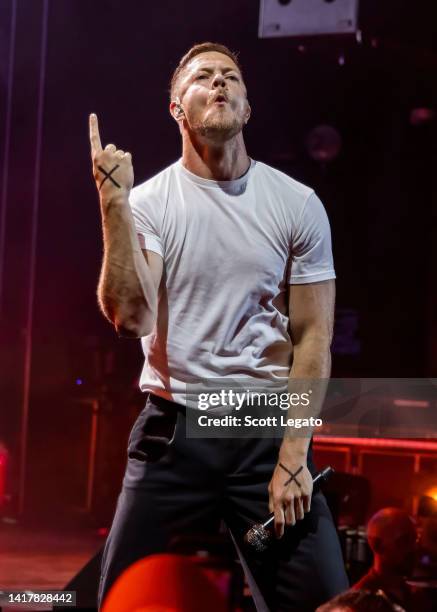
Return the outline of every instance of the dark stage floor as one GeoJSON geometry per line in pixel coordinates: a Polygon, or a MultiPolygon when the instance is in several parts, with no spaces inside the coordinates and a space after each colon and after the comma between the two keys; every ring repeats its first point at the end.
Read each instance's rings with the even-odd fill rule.
{"type": "MultiPolygon", "coordinates": [[[[61,590],[104,544],[105,534],[99,535],[97,528],[85,527],[65,527],[42,525],[6,524],[3,521],[0,525],[0,590],[61,590]]],[[[43,606],[32,606],[26,605],[26,610],[47,610],[47,603],[43,606]]],[[[2,611],[18,612],[18,606],[3,607],[2,611]]]]}

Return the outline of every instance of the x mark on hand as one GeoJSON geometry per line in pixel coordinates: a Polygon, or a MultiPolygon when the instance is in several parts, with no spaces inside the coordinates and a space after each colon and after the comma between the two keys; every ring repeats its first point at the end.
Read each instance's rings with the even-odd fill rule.
{"type": "Polygon", "coordinates": [[[100,171],[105,175],[105,177],[102,181],[99,187],[99,191],[100,190],[104,182],[109,178],[112,183],[118,188],[122,187],[115,181],[115,179],[111,176],[115,170],[119,167],[119,163],[109,172],[107,172],[103,167],[99,165],[97,166],[100,171]]]}
{"type": "Polygon", "coordinates": [[[295,481],[299,488],[301,488],[301,483],[297,480],[296,476],[303,470],[303,466],[302,466],[294,473],[292,472],[281,463],[278,465],[290,475],[290,477],[284,484],[285,487],[293,481],[295,481]]]}

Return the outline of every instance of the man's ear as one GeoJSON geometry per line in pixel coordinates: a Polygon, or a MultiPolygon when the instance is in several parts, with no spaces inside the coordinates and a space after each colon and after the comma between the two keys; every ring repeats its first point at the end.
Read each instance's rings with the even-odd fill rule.
{"type": "Polygon", "coordinates": [[[175,100],[172,100],[169,107],[170,113],[173,117],[178,123],[183,119],[184,115],[184,111],[181,103],[179,98],[177,97],[176,96],[175,100]]]}
{"type": "Polygon", "coordinates": [[[247,104],[245,119],[245,124],[247,124],[251,115],[251,107],[248,101],[247,104]]]}

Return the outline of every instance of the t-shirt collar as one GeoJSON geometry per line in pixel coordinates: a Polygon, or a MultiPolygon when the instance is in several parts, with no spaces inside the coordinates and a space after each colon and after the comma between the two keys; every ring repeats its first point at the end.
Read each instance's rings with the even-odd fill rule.
{"type": "Polygon", "coordinates": [[[242,189],[247,183],[256,163],[252,158],[249,158],[250,162],[250,166],[244,174],[236,179],[223,181],[218,181],[204,178],[197,175],[185,168],[182,162],[182,157],[176,162],[182,174],[190,181],[206,188],[218,188],[228,192],[237,193],[241,193],[242,189]]]}

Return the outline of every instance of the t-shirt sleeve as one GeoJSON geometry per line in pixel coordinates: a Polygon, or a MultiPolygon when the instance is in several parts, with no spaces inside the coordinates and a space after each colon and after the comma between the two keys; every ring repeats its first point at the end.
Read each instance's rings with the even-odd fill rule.
{"type": "Polygon", "coordinates": [[[334,269],[329,221],[324,207],[317,195],[313,192],[306,201],[292,239],[291,267],[288,283],[293,284],[303,284],[332,279],[336,277],[334,269]]]}
{"type": "Polygon", "coordinates": [[[135,225],[141,248],[152,251],[164,258],[164,251],[160,234],[159,207],[158,203],[155,198],[146,196],[139,187],[131,190],[129,201],[131,208],[135,225]]]}

